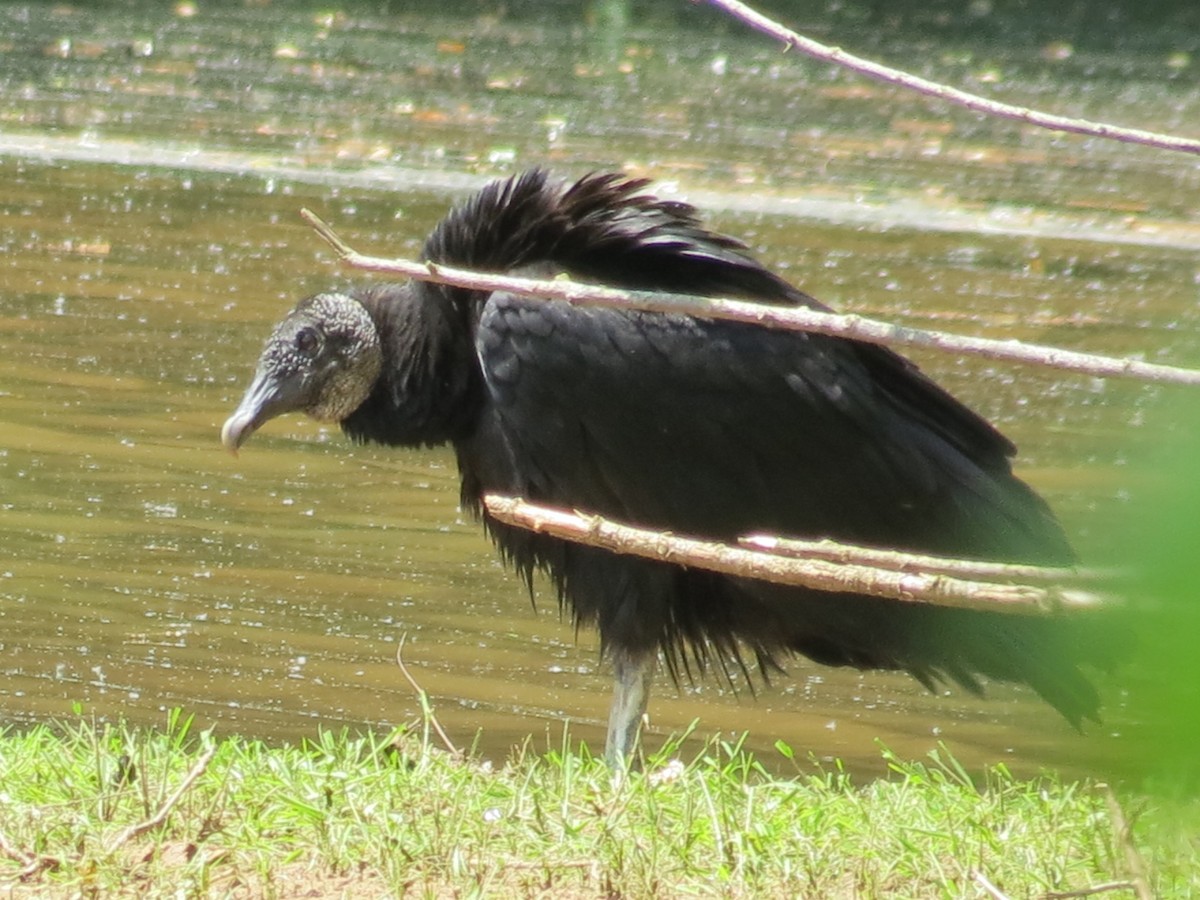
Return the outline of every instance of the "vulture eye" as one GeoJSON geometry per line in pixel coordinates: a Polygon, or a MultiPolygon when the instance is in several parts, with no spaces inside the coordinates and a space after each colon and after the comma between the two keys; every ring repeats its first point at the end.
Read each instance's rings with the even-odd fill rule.
{"type": "Polygon", "coordinates": [[[311,355],[317,350],[320,344],[320,338],[316,330],[310,327],[305,327],[298,332],[295,339],[295,345],[298,351],[306,355],[311,355]]]}

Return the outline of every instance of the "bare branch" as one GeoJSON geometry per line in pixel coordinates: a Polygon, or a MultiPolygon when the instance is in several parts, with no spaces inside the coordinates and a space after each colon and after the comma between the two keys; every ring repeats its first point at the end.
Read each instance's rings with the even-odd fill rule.
{"type": "Polygon", "coordinates": [[[1045,366],[1100,377],[1124,377],[1178,384],[1200,384],[1200,370],[1088,354],[1015,341],[963,336],[901,326],[853,315],[840,315],[806,308],[763,305],[740,300],[643,291],[630,291],[575,282],[566,279],[538,280],[483,273],[432,263],[368,256],[351,249],[325,222],[306,208],[300,214],[336,251],[341,259],[353,268],[394,274],[486,292],[498,291],[577,304],[652,311],[730,320],[783,329],[813,332],[888,346],[899,345],[1045,366]]]}
{"type": "Polygon", "coordinates": [[[1158,148],[1195,154],[1200,153],[1200,140],[1095,122],[1052,114],[991,100],[965,91],[925,79],[845,52],[839,48],[825,45],[794,32],[737,0],[708,0],[711,4],[722,9],[752,28],[775,38],[815,59],[842,66],[862,75],[993,116],[1017,121],[1053,130],[1103,138],[1158,148]]]}
{"type": "Polygon", "coordinates": [[[108,849],[110,853],[115,851],[128,842],[141,835],[162,825],[166,820],[173,809],[192,786],[204,773],[217,751],[216,745],[209,747],[184,778],[173,794],[167,798],[152,817],[139,823],[128,827],[118,834],[109,844],[108,849]]]}
{"type": "Polygon", "coordinates": [[[841,564],[854,564],[899,571],[917,571],[932,574],[951,574],[970,578],[997,579],[1042,583],[1056,583],[1098,580],[1111,577],[1116,573],[1065,568],[1003,563],[914,554],[842,543],[826,539],[814,541],[765,535],[750,535],[739,539],[740,546],[793,558],[820,559],[841,564]]]}
{"type": "Polygon", "coordinates": [[[950,576],[836,563],[818,559],[794,559],[728,545],[623,525],[598,517],[530,504],[520,499],[490,494],[482,499],[489,515],[500,522],[584,544],[636,556],[734,575],[831,592],[863,594],[899,601],[992,612],[1046,615],[1101,606],[1106,600],[1094,593],[1054,586],[1042,587],[963,580],[950,576]]]}

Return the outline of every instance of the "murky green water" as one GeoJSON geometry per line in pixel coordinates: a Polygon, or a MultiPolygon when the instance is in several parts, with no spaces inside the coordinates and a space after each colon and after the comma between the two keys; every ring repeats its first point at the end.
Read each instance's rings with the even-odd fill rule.
{"type": "MultiPolygon", "coordinates": [[[[486,177],[541,162],[572,173],[603,166],[647,173],[711,211],[711,218],[811,292],[846,309],[901,321],[1183,363],[1197,360],[1196,160],[1042,134],[956,112],[781,56],[767,42],[736,31],[631,32],[615,62],[596,55],[583,27],[317,16],[277,10],[135,19],[60,6],[1,5],[0,185],[0,721],[19,723],[84,713],[154,723],[177,705],[224,730],[298,739],[323,726],[373,727],[413,720],[419,706],[393,663],[400,635],[409,634],[405,657],[454,735],[495,755],[532,734],[537,746],[559,743],[564,718],[577,736],[599,745],[609,686],[592,634],[575,635],[547,593],[536,607],[457,508],[457,478],[449,453],[362,448],[300,419],[272,423],[236,460],[220,451],[216,432],[239,395],[267,328],[299,295],[348,278],[296,214],[311,205],[361,250],[410,256],[450,202],[486,177]]],[[[1124,719],[1115,686],[1110,724],[1081,738],[1022,691],[997,686],[989,700],[929,696],[904,676],[836,672],[802,663],[757,696],[714,683],[661,689],[652,706],[655,741],[699,718],[701,734],[749,729],[758,748],[781,738],[800,750],[877,769],[875,739],[915,756],[944,739],[967,762],[1001,758],[1018,767],[1078,764],[1101,751],[1124,719]]],[[[941,356],[921,362],[1019,441],[1022,472],[1051,499],[1085,557],[1112,559],[1109,523],[1140,488],[1130,466],[1165,435],[1164,390],[941,356]]],[[[1045,62],[1034,47],[1010,60],[962,43],[931,57],[935,72],[966,82],[998,70],[1008,99],[1150,127],[1186,127],[1200,106],[1195,76],[1152,54],[1045,62]]],[[[876,51],[901,62],[930,48],[900,40],[876,51]]]]}

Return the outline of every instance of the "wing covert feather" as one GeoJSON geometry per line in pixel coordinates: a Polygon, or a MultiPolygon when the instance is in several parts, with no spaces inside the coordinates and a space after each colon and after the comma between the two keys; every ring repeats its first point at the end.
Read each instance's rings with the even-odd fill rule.
{"type": "Polygon", "coordinates": [[[850,343],[802,333],[772,331],[734,323],[545,303],[495,294],[484,308],[476,344],[488,391],[494,426],[502,432],[526,471],[510,472],[517,482],[503,487],[536,499],[634,520],[637,524],[725,539],[756,529],[942,552],[1030,557],[1035,535],[1023,534],[1031,506],[1041,503],[1010,474],[981,468],[935,429],[904,415],[894,396],[880,388],[850,343]]]}

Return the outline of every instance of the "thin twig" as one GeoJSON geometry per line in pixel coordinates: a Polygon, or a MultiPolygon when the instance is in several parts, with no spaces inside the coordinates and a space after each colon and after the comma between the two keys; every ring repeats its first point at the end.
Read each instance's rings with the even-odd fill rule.
{"type": "MultiPolygon", "coordinates": [[[[340,258],[353,266],[356,259],[362,258],[362,254],[360,254],[342,240],[332,227],[315,213],[305,207],[300,209],[300,215],[337,253],[340,258]]],[[[412,263],[416,266],[421,264],[412,263]]]]}
{"type": "Polygon", "coordinates": [[[863,594],[893,600],[989,612],[1051,615],[1062,611],[1094,608],[1104,604],[1104,599],[1093,593],[1054,586],[1043,587],[973,581],[943,575],[887,570],[815,559],[797,559],[615,523],[597,516],[534,505],[516,498],[490,494],[482,499],[489,515],[500,522],[584,544],[636,556],[733,575],[836,593],[863,594]]]}
{"type": "Polygon", "coordinates": [[[173,794],[167,798],[152,817],[134,825],[128,827],[121,832],[109,843],[108,852],[112,853],[128,842],[141,835],[162,825],[166,820],[173,809],[192,786],[204,773],[218,750],[215,745],[208,748],[184,778],[173,794]]]}
{"type": "Polygon", "coordinates": [[[1093,896],[1098,894],[1124,890],[1137,891],[1134,883],[1130,881],[1112,881],[1077,890],[1048,892],[1042,896],[1044,900],[1067,900],[1067,898],[1076,898],[1093,896]]]}
{"type": "Polygon", "coordinates": [[[22,850],[10,841],[4,833],[0,831],[0,852],[19,864],[23,866],[28,866],[36,862],[37,857],[34,855],[22,850]]]}
{"type": "Polygon", "coordinates": [[[1009,900],[1008,896],[1005,894],[979,870],[973,870],[972,875],[973,879],[983,888],[985,892],[995,900],[1009,900]]]}
{"type": "Polygon", "coordinates": [[[429,723],[447,749],[452,755],[461,757],[462,753],[451,740],[441,725],[429,701],[427,694],[412,675],[403,660],[402,653],[407,637],[407,631],[400,638],[396,653],[396,662],[402,674],[417,694],[425,721],[429,723]]]}
{"type": "Polygon", "coordinates": [[[57,869],[62,866],[62,861],[55,857],[29,853],[21,849],[11,842],[4,833],[0,831],[0,851],[23,867],[16,874],[16,880],[25,882],[43,870],[57,869]]]}
{"type": "Polygon", "coordinates": [[[814,541],[765,535],[750,535],[739,539],[739,544],[747,548],[794,558],[820,559],[843,564],[854,564],[899,571],[915,571],[986,579],[993,578],[1038,583],[1057,583],[1081,581],[1096,581],[1113,577],[1114,572],[1006,563],[915,554],[842,543],[826,539],[814,541]]]}
{"type": "Polygon", "coordinates": [[[1154,900],[1154,894],[1151,888],[1145,863],[1133,840],[1131,826],[1112,788],[1107,784],[1101,784],[1097,786],[1103,792],[1113,826],[1114,837],[1123,854],[1129,873],[1129,881],[1138,900],[1154,900]]]}
{"type": "Polygon", "coordinates": [[[801,307],[764,305],[735,299],[701,297],[671,293],[624,290],[563,280],[537,280],[477,272],[432,263],[368,256],[351,249],[322,219],[306,208],[299,213],[351,268],[390,273],[486,292],[504,292],[571,303],[723,319],[783,329],[806,331],[882,345],[900,345],[1040,365],[1101,377],[1130,377],[1148,381],[1200,385],[1200,370],[1102,356],[1019,342],[957,335],[897,325],[853,315],[841,315],[801,307]]]}
{"type": "Polygon", "coordinates": [[[987,99],[978,95],[919,77],[845,52],[839,48],[825,45],[794,32],[737,0],[708,0],[711,4],[724,10],[743,23],[778,40],[813,58],[845,67],[859,74],[904,88],[982,113],[1053,130],[1126,142],[1163,149],[1196,154],[1200,152],[1200,140],[1057,115],[987,99]]]}

